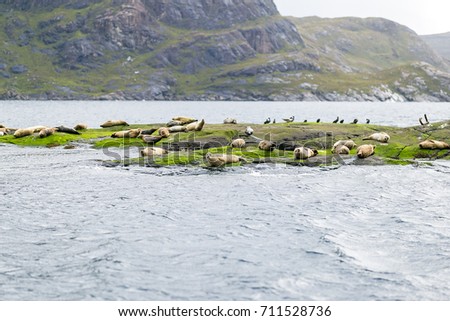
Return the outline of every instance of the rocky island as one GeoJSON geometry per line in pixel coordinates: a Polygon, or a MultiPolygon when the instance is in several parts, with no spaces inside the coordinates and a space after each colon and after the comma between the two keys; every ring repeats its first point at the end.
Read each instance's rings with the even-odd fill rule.
{"type": "MultiPolygon", "coordinates": [[[[315,123],[296,122],[269,124],[241,124],[237,123],[215,124],[204,123],[199,127],[196,121],[191,127],[174,124],[172,120],[167,124],[157,124],[121,125],[103,128],[83,129],[77,131],[61,126],[51,128],[52,132],[47,135],[38,125],[25,136],[19,138],[25,129],[18,134],[16,129],[0,128],[0,144],[14,144],[20,146],[58,148],[76,148],[80,147],[101,148],[112,154],[118,148],[130,149],[132,158],[106,160],[105,164],[112,166],[129,165],[158,166],[216,166],[207,162],[208,154],[214,157],[225,155],[236,157],[236,161],[230,161],[232,166],[260,163],[286,164],[296,166],[325,166],[341,164],[379,165],[388,164],[414,164],[420,161],[430,161],[438,159],[450,159],[450,148],[449,144],[431,146],[426,144],[432,140],[437,142],[446,140],[450,135],[450,121],[422,125],[403,128],[365,124],[315,123]],[[353,144],[345,154],[337,154],[338,141],[353,141],[353,144]],[[358,147],[364,145],[375,146],[374,154],[358,157],[358,147]],[[308,156],[298,158],[298,148],[304,148],[316,151],[308,156]],[[270,142],[269,148],[261,148],[261,141],[270,142]],[[388,137],[381,139],[374,137],[380,133],[386,133],[388,137]],[[245,144],[233,144],[236,139],[245,144]]],[[[220,167],[227,164],[217,163],[220,167]]]]}
{"type": "Polygon", "coordinates": [[[324,19],[315,17],[297,18],[281,16],[272,0],[231,1],[176,0],[172,1],[152,0],[63,0],[51,1],[0,0],[0,37],[3,41],[0,56],[0,99],[61,100],[262,100],[275,101],[288,100],[311,101],[450,101],[450,83],[449,64],[412,30],[394,22],[379,18],[359,19],[355,18],[324,19]]]}

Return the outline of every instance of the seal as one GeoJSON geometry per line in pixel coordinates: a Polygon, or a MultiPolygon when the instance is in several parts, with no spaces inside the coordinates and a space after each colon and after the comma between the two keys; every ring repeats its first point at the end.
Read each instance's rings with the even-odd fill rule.
{"type": "Polygon", "coordinates": [[[177,116],[172,118],[173,121],[177,121],[181,123],[178,125],[184,125],[192,123],[197,121],[197,119],[189,117],[181,116],[177,116]]]}
{"type": "Polygon", "coordinates": [[[63,126],[57,126],[59,127],[54,127],[56,131],[65,133],[77,135],[81,135],[77,130],[63,126]]]}
{"type": "Polygon", "coordinates": [[[158,129],[158,133],[160,137],[161,136],[165,138],[167,138],[171,135],[170,134],[169,128],[165,127],[162,127],[158,129]]]}
{"type": "Polygon", "coordinates": [[[100,126],[100,127],[105,128],[117,126],[129,126],[129,125],[126,121],[120,120],[109,120],[107,121],[101,125],[100,126]]]}
{"type": "Polygon", "coordinates": [[[224,154],[214,155],[209,152],[205,155],[206,164],[207,162],[208,166],[215,167],[219,167],[223,166],[227,164],[236,163],[243,161],[246,162],[245,158],[234,155],[224,154]]]}
{"type": "Polygon", "coordinates": [[[89,127],[85,124],[80,124],[82,123],[78,124],[74,126],[74,130],[78,131],[81,130],[87,130],[88,128],[89,127]]]}
{"type": "Polygon", "coordinates": [[[424,141],[418,144],[421,149],[449,149],[450,147],[450,146],[448,143],[441,141],[440,141],[428,139],[424,141]]]}
{"type": "Polygon", "coordinates": [[[20,138],[32,135],[34,133],[34,129],[30,128],[23,128],[21,129],[17,129],[13,134],[15,138],[20,138]]]}
{"type": "Polygon", "coordinates": [[[182,122],[180,121],[172,121],[174,120],[170,121],[166,124],[166,127],[181,126],[182,126],[182,122]]]}
{"type": "Polygon", "coordinates": [[[357,157],[360,158],[366,158],[374,154],[374,153],[376,146],[374,145],[362,145],[357,148],[357,157]]]}
{"type": "Polygon", "coordinates": [[[297,147],[294,151],[294,159],[307,159],[316,156],[318,153],[319,152],[315,149],[310,148],[306,147],[297,147]]]}
{"type": "Polygon", "coordinates": [[[186,125],[186,130],[189,131],[201,131],[203,128],[205,124],[205,120],[203,118],[201,121],[193,122],[186,125]]]}
{"type": "Polygon", "coordinates": [[[350,149],[345,145],[339,145],[334,148],[333,148],[332,152],[335,154],[344,154],[348,155],[350,153],[350,149]]]}
{"type": "Polygon", "coordinates": [[[149,156],[161,156],[165,154],[168,154],[168,151],[165,149],[157,147],[148,147],[140,151],[142,157],[149,156]]]}
{"type": "Polygon", "coordinates": [[[390,139],[390,137],[387,133],[383,132],[378,132],[380,133],[374,133],[369,136],[362,139],[363,140],[373,140],[378,141],[383,143],[387,143],[390,139]]]}
{"type": "Polygon", "coordinates": [[[348,148],[350,150],[357,146],[353,140],[338,140],[333,146],[331,151],[334,153],[335,149],[339,147],[340,146],[344,146],[348,148]]]}
{"type": "Polygon", "coordinates": [[[152,128],[154,129],[149,129],[143,130],[141,131],[141,135],[150,135],[154,133],[154,132],[158,130],[156,129],[152,128]]]}
{"type": "Polygon", "coordinates": [[[186,126],[173,126],[168,128],[170,133],[185,132],[187,131],[186,126]]]}
{"type": "Polygon", "coordinates": [[[260,150],[267,151],[273,151],[271,150],[275,149],[276,144],[273,142],[265,140],[263,140],[259,142],[258,147],[260,150]]]}
{"type": "Polygon", "coordinates": [[[234,148],[241,148],[245,147],[246,143],[244,139],[236,139],[231,142],[230,146],[234,148]]]}
{"type": "Polygon", "coordinates": [[[224,119],[223,123],[226,124],[237,124],[237,120],[234,118],[227,118],[225,119],[224,119]]]}
{"type": "Polygon", "coordinates": [[[160,141],[163,137],[164,136],[158,136],[142,135],[141,137],[144,142],[148,144],[155,144],[160,141]]]}
{"type": "Polygon", "coordinates": [[[111,137],[114,138],[136,138],[140,135],[142,130],[139,128],[137,129],[132,129],[123,131],[119,131],[112,134],[111,137]]]}
{"type": "Polygon", "coordinates": [[[42,129],[39,133],[39,137],[41,138],[44,138],[52,135],[56,132],[56,128],[44,128],[46,129],[42,129]]]}

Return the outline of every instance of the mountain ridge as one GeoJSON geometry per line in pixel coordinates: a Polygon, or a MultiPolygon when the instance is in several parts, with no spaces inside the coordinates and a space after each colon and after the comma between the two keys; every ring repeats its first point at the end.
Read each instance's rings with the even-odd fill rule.
{"type": "Polygon", "coordinates": [[[5,39],[3,51],[0,56],[0,90],[0,99],[99,99],[174,100],[321,100],[382,101],[386,100],[409,101],[450,101],[448,63],[434,52],[411,30],[394,22],[379,18],[362,19],[352,18],[330,19],[281,17],[272,0],[188,0],[86,0],[82,1],[62,0],[53,1],[41,0],[24,1],[0,0],[0,36],[5,39]]]}

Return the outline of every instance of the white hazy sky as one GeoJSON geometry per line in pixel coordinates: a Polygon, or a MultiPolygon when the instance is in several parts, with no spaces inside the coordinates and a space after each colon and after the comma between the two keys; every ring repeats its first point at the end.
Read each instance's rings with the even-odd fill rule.
{"type": "Polygon", "coordinates": [[[292,16],[301,17],[308,16],[331,17],[343,17],[347,16],[364,17],[381,17],[386,18],[407,26],[420,35],[450,32],[450,0],[274,0],[281,14],[287,16],[292,16]]]}

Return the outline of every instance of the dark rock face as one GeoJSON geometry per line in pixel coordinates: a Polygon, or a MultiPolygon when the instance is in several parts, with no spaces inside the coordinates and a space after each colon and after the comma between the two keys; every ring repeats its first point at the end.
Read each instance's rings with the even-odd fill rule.
{"type": "Polygon", "coordinates": [[[24,73],[28,71],[28,68],[26,66],[22,65],[16,65],[11,67],[11,72],[15,74],[20,74],[24,73]]]}
{"type": "Polygon", "coordinates": [[[236,24],[264,17],[272,16],[278,14],[277,8],[272,0],[151,0],[143,1],[138,1],[146,4],[144,5],[151,10],[155,18],[167,24],[182,28],[197,29],[215,29],[228,28],[236,24]]]}

